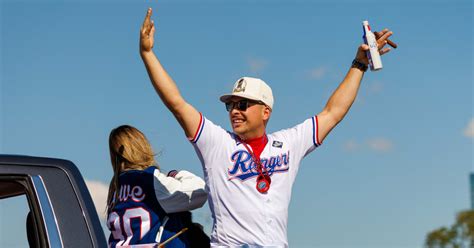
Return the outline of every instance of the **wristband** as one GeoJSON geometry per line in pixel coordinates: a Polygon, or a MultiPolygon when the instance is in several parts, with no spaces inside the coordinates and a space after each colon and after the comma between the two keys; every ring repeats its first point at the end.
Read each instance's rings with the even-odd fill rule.
{"type": "Polygon", "coordinates": [[[352,62],[351,68],[355,68],[359,69],[364,72],[366,72],[368,68],[369,67],[365,64],[356,59],[355,58],[352,62]]]}

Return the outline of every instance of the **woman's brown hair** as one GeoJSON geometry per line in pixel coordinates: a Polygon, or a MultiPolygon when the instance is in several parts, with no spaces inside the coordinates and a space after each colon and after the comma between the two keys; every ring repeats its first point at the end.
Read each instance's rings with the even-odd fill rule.
{"type": "Polygon", "coordinates": [[[114,174],[110,183],[107,201],[107,214],[115,205],[115,200],[118,194],[119,176],[121,172],[129,170],[142,170],[147,168],[150,166],[156,166],[155,155],[149,142],[143,133],[134,127],[127,125],[122,125],[112,130],[109,136],[109,147],[111,162],[114,174]]]}

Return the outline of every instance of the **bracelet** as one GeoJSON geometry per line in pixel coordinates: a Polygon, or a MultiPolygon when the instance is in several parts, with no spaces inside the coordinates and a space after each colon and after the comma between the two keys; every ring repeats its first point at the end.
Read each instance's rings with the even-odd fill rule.
{"type": "Polygon", "coordinates": [[[170,177],[175,177],[178,173],[178,171],[176,170],[172,170],[168,172],[167,176],[170,177]]]}
{"type": "Polygon", "coordinates": [[[355,58],[352,62],[351,68],[356,68],[362,70],[364,72],[366,72],[368,68],[369,67],[365,64],[356,59],[355,58]]]}

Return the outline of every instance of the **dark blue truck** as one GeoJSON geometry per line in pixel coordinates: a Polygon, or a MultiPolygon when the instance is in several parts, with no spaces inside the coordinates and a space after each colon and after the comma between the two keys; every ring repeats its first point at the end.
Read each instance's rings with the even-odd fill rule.
{"type": "Polygon", "coordinates": [[[82,176],[76,166],[70,161],[59,159],[12,155],[0,155],[0,205],[13,199],[21,198],[23,206],[14,206],[25,209],[20,216],[16,216],[13,222],[7,214],[12,213],[14,209],[2,209],[0,222],[6,221],[9,223],[2,223],[2,228],[0,236],[0,245],[4,247],[21,247],[25,244],[33,247],[107,247],[106,239],[97,213],[93,202],[82,176]],[[18,222],[24,230],[18,231],[13,228],[7,228],[9,225],[13,227],[18,222]],[[9,243],[8,239],[13,239],[17,245],[9,243]]]}

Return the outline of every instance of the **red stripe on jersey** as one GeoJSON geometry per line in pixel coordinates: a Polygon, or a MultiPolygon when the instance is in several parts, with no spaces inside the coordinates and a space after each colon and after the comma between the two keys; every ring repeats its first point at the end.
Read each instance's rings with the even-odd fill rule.
{"type": "Polygon", "coordinates": [[[318,116],[315,116],[315,121],[316,125],[315,129],[317,130],[315,130],[316,140],[317,144],[319,145],[321,144],[319,140],[319,129],[318,116]]]}
{"type": "Polygon", "coordinates": [[[202,125],[203,117],[201,112],[200,115],[200,121],[197,129],[192,139],[190,140],[194,142],[197,137],[197,135],[198,135],[202,125]]]}

